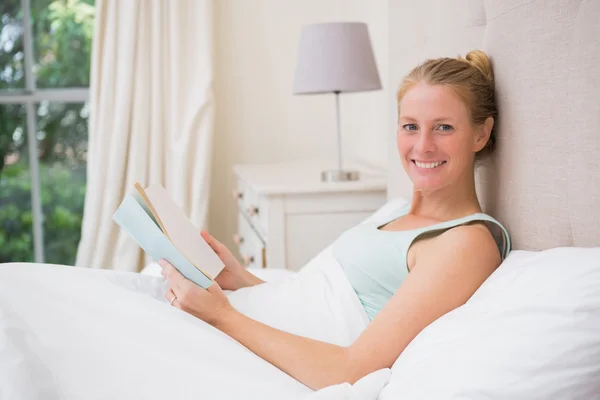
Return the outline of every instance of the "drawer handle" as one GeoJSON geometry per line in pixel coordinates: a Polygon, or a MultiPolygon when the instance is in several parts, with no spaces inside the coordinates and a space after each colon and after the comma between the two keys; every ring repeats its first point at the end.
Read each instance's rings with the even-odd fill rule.
{"type": "Polygon", "coordinates": [[[232,196],[234,200],[242,199],[243,197],[243,193],[239,191],[234,189],[232,192],[232,196]]]}
{"type": "Polygon", "coordinates": [[[245,239],[238,234],[234,234],[233,236],[233,240],[235,244],[239,246],[244,240],[245,239]]]}
{"type": "Polygon", "coordinates": [[[243,259],[243,266],[245,267],[249,265],[254,262],[254,257],[252,256],[244,256],[243,259]]]}
{"type": "Polygon", "coordinates": [[[259,208],[256,206],[249,206],[247,210],[248,215],[252,217],[253,216],[257,215],[259,212],[259,208]]]}

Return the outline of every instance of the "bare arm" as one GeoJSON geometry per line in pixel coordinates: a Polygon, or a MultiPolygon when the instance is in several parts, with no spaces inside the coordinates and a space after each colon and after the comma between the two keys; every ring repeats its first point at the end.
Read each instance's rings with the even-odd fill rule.
{"type": "Polygon", "coordinates": [[[311,388],[316,389],[348,380],[346,368],[349,362],[349,355],[348,348],[295,335],[276,329],[245,316],[232,308],[228,309],[229,316],[224,314],[214,326],[242,344],[259,356],[311,388]]]}
{"type": "Polygon", "coordinates": [[[207,299],[211,296],[218,296],[220,288],[214,286],[204,291],[203,301],[185,301],[183,309],[210,323],[242,344],[256,354],[311,388],[316,389],[344,382],[353,383],[365,375],[382,368],[390,367],[405,348],[421,330],[444,314],[465,303],[500,263],[500,257],[493,239],[484,227],[478,225],[456,227],[436,238],[436,251],[417,255],[417,261],[409,275],[393,297],[353,344],[346,348],[290,334],[273,328],[244,316],[226,304],[206,310],[207,299]],[[203,304],[192,308],[192,303],[203,304]]]}
{"type": "Polygon", "coordinates": [[[248,287],[258,285],[266,282],[264,281],[255,275],[250,272],[246,269],[244,269],[241,286],[238,288],[244,287],[248,287]]]}

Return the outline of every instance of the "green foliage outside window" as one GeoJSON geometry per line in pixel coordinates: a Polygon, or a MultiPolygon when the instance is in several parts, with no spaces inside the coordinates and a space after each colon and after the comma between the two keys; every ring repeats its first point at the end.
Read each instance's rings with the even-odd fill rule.
{"type": "MultiPolygon", "coordinates": [[[[45,261],[50,263],[65,264],[74,264],[76,253],[76,247],[79,240],[81,227],[81,217],[83,213],[83,201],[85,193],[85,169],[77,171],[63,166],[57,163],[51,168],[40,168],[41,196],[44,219],[45,253],[45,261]]],[[[13,164],[5,168],[0,184],[2,195],[0,201],[0,262],[23,261],[33,261],[33,217],[31,209],[31,182],[30,175],[27,170],[22,164],[13,164]],[[2,201],[7,198],[11,201],[2,201]]]]}

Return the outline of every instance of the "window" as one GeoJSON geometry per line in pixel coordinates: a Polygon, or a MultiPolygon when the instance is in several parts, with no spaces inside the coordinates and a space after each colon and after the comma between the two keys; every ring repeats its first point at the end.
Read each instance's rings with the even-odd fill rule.
{"type": "Polygon", "coordinates": [[[1,0],[0,5],[0,262],[33,261],[73,265],[80,236],[85,191],[89,108],[88,101],[94,10],[94,0],[1,0]]]}

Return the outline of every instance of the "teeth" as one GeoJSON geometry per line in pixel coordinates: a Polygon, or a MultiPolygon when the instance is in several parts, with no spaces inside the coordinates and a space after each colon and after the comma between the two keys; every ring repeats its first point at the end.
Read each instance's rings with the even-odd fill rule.
{"type": "Polygon", "coordinates": [[[443,164],[445,162],[443,161],[432,163],[422,163],[415,160],[415,164],[420,168],[434,168],[439,166],[443,164]]]}

